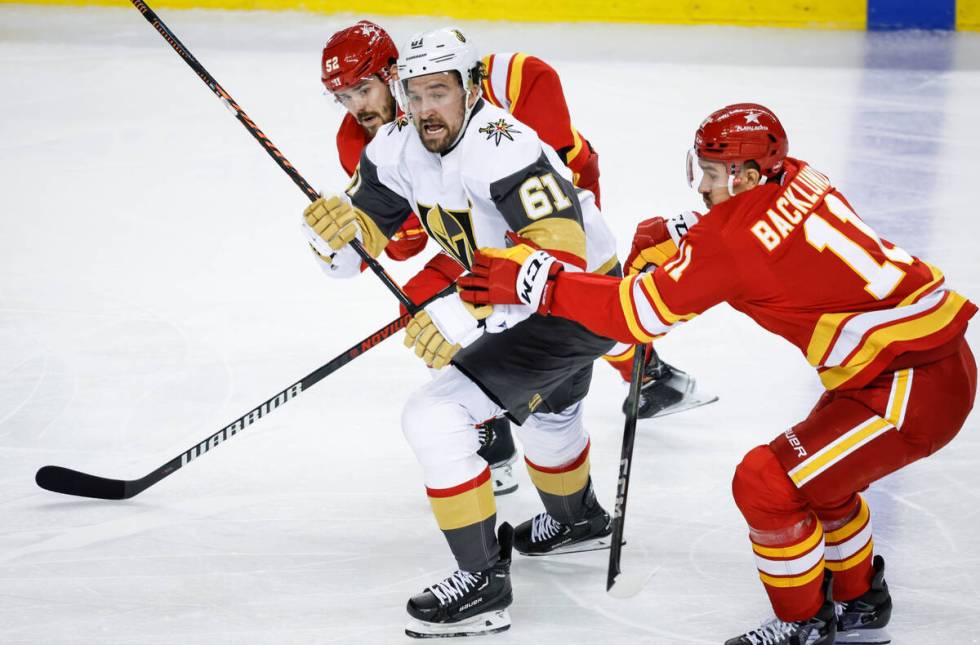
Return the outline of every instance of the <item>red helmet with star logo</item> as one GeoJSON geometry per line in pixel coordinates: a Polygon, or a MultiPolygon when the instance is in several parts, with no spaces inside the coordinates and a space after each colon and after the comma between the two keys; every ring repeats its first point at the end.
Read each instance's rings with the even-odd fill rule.
{"type": "Polygon", "coordinates": [[[762,105],[751,103],[740,103],[727,106],[714,112],[703,121],[696,132],[694,150],[697,157],[709,160],[725,162],[736,167],[749,160],[757,162],[762,175],[771,178],[780,172],[788,151],[788,138],[782,125],[774,113],[762,105]]]}
{"type": "Polygon", "coordinates": [[[378,75],[384,83],[390,80],[389,68],[398,59],[398,51],[392,39],[379,25],[363,19],[354,25],[333,34],[324,47],[321,60],[321,80],[328,91],[334,92],[346,89],[373,75],[378,75]]]}

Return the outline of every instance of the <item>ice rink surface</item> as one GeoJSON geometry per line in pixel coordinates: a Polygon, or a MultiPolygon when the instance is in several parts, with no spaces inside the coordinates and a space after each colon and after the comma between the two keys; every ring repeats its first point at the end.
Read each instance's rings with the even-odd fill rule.
{"type": "MultiPolygon", "coordinates": [[[[4,6],[0,10],[0,644],[402,643],[406,598],[455,568],[429,509],[417,465],[398,428],[402,402],[429,377],[398,336],[365,354],[284,408],[132,500],[112,503],[59,496],[35,487],[36,468],[55,463],[111,477],[134,478],[151,471],[396,317],[393,299],[370,274],[344,283],[323,278],[298,231],[305,198],[135,10],[4,6]]],[[[484,51],[526,51],[548,60],[561,73],[574,121],[601,154],[604,209],[625,255],[636,220],[698,206],[683,177],[683,157],[703,116],[727,103],[750,100],[773,107],[790,133],[791,151],[827,174],[880,234],[943,268],[952,287],[980,299],[978,187],[980,76],[980,36],[617,26],[477,23],[463,25],[484,51]]],[[[716,405],[640,425],[631,490],[623,570],[657,573],[639,595],[624,602],[605,595],[606,553],[514,562],[513,628],[487,644],[718,643],[755,625],[770,613],[729,484],[741,455],[803,418],[822,389],[797,350],[722,306],[661,341],[661,354],[721,397],[716,405]]],[[[896,645],[980,643],[980,417],[975,413],[955,440],[940,453],[874,485],[867,495],[896,606],[891,627],[896,645]]],[[[341,115],[322,95],[318,67],[322,42],[353,19],[309,15],[160,11],[161,17],[313,185],[334,191],[344,186],[332,139],[341,115]]],[[[602,502],[611,507],[620,445],[624,389],[607,366],[598,364],[587,406],[594,478],[602,502]]],[[[522,468],[518,493],[498,500],[499,518],[516,524],[540,510],[534,489],[522,468]]],[[[444,21],[383,19],[398,41],[444,21]]],[[[389,267],[404,282],[421,261],[389,267]]],[[[967,335],[976,349],[980,339],[976,322],[967,335]]]]}

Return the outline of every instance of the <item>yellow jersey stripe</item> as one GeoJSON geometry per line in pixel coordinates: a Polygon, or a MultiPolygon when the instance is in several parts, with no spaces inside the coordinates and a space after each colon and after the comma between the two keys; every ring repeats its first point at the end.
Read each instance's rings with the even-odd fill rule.
{"type": "Polygon", "coordinates": [[[806,354],[806,360],[812,366],[819,366],[830,347],[831,342],[840,326],[846,319],[855,314],[851,313],[833,313],[824,314],[819,318],[809,342],[806,354]]]}
{"type": "Polygon", "coordinates": [[[646,273],[641,275],[640,280],[645,293],[649,296],[660,318],[671,325],[681,322],[690,320],[696,317],[696,314],[675,314],[664,302],[656,286],[653,273],[646,273]]]}
{"type": "Polygon", "coordinates": [[[632,296],[633,286],[638,276],[633,278],[621,280],[619,286],[620,304],[627,327],[634,338],[639,342],[644,344],[652,341],[653,337],[645,332],[640,326],[636,317],[632,296]]]}
{"type": "Polygon", "coordinates": [[[516,106],[520,95],[524,60],[527,58],[527,54],[518,53],[511,60],[510,72],[507,92],[510,105],[510,111],[512,114],[516,106]]]}
{"type": "Polygon", "coordinates": [[[951,290],[942,304],[930,313],[920,317],[886,326],[872,333],[861,343],[860,347],[844,365],[826,370],[820,374],[821,381],[828,390],[836,388],[857,374],[866,366],[886,347],[893,343],[921,338],[941,330],[951,322],[968,301],[963,296],[951,290]]]}
{"type": "Polygon", "coordinates": [[[930,291],[937,286],[944,280],[944,276],[938,268],[928,263],[924,263],[932,273],[932,280],[922,287],[915,291],[900,302],[898,306],[906,306],[913,303],[922,295],[930,291]]]}

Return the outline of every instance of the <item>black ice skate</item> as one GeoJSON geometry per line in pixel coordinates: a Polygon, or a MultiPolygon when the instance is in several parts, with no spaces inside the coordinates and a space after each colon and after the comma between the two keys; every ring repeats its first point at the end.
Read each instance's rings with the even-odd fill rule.
{"type": "Polygon", "coordinates": [[[415,638],[443,638],[489,634],[508,630],[511,624],[508,607],[512,602],[512,591],[509,573],[514,531],[508,523],[502,523],[498,531],[498,538],[500,545],[500,559],[493,567],[479,572],[468,572],[459,570],[444,580],[428,588],[408,601],[407,610],[411,617],[405,631],[408,636],[415,638]]]}
{"type": "Polygon", "coordinates": [[[537,556],[598,550],[610,548],[611,543],[610,536],[612,531],[611,518],[592,496],[592,503],[583,519],[570,525],[560,523],[547,513],[541,513],[517,526],[514,532],[514,546],[519,553],[528,556],[537,556]]]}
{"type": "Polygon", "coordinates": [[[889,623],[892,607],[891,597],[884,579],[884,559],[880,556],[875,556],[873,562],[874,572],[869,591],[850,601],[838,603],[838,632],[836,642],[863,645],[883,645],[891,642],[891,638],[883,628],[889,623]]]}
{"type": "Polygon", "coordinates": [[[490,465],[494,496],[505,495],[517,491],[518,483],[511,467],[517,459],[517,453],[511,431],[510,421],[505,417],[496,417],[476,426],[480,437],[481,447],[478,453],[490,465]]]}
{"type": "Polygon", "coordinates": [[[829,571],[825,571],[822,589],[825,597],[824,604],[813,618],[803,621],[787,622],[774,618],[764,623],[759,627],[744,634],[726,641],[724,645],[834,645],[836,635],[836,612],[831,592],[831,582],[832,576],[829,571]]]}
{"type": "MultiPolygon", "coordinates": [[[[644,419],[672,414],[709,404],[717,400],[718,396],[702,393],[697,389],[695,379],[686,373],[654,357],[644,368],[637,419],[644,419]]],[[[624,400],[623,413],[627,414],[627,404],[624,400]]]]}

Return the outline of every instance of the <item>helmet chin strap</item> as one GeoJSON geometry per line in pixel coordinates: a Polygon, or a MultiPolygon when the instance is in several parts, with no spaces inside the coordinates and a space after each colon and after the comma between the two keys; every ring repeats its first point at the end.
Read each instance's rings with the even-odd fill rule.
{"type": "MultiPolygon", "coordinates": [[[[478,91],[472,105],[467,107],[464,101],[464,118],[458,133],[452,143],[446,150],[451,150],[456,146],[463,136],[470,120],[473,110],[482,96],[482,87],[477,86],[478,91]]],[[[469,90],[467,90],[467,98],[469,94],[469,90]]]]}

